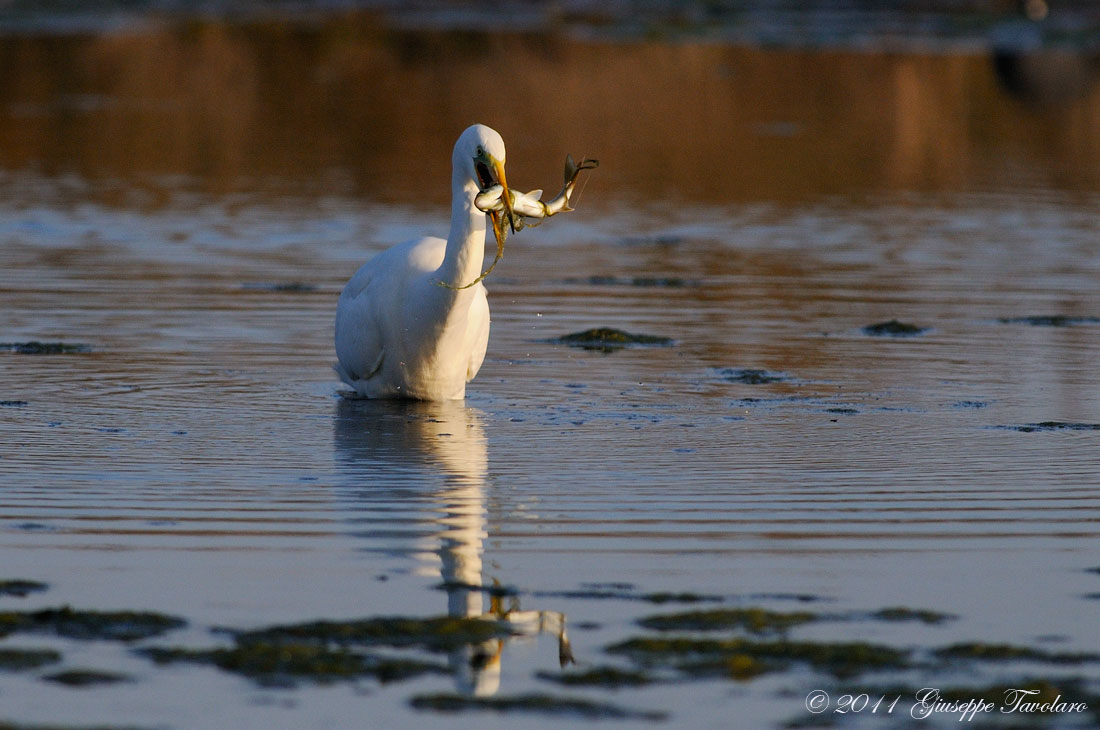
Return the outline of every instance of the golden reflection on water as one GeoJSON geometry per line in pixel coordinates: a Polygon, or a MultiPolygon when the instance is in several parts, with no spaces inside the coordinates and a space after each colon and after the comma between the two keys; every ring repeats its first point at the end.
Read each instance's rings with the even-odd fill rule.
{"type": "Polygon", "coordinates": [[[475,120],[497,127],[509,144],[509,169],[519,185],[542,188],[558,178],[563,151],[599,157],[604,165],[591,182],[590,197],[681,197],[699,201],[788,200],[828,194],[891,190],[967,190],[1008,182],[1094,190],[1100,179],[1100,90],[1092,77],[1081,76],[1074,94],[1045,105],[998,82],[991,54],[758,49],[686,40],[681,42],[577,40],[563,33],[410,32],[388,29],[368,15],[351,14],[313,23],[288,21],[160,23],[101,35],[10,35],[0,38],[0,168],[77,174],[92,179],[158,187],[179,174],[211,193],[279,185],[318,193],[353,192],[384,201],[445,201],[450,148],[457,132],[475,120]]]}

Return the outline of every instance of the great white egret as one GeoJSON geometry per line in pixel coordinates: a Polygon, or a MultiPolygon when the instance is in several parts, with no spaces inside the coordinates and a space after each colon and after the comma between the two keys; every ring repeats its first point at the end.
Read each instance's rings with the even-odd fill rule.
{"type": "MultiPolygon", "coordinates": [[[[481,275],[485,247],[487,214],[475,206],[474,199],[481,191],[498,184],[507,189],[504,167],[506,153],[502,137],[488,126],[477,124],[465,129],[455,145],[452,157],[452,210],[448,238],[424,237],[401,243],[375,256],[357,271],[344,288],[339,299],[335,327],[336,370],[343,381],[367,398],[463,399],[466,383],[478,373],[485,355],[490,327],[490,315],[485,286],[480,282],[466,287],[481,275]]],[[[494,227],[511,222],[512,214],[505,194],[503,210],[492,212],[494,227]]]]}
{"type": "Polygon", "coordinates": [[[564,187],[555,199],[543,204],[540,189],[523,194],[509,189],[505,177],[505,147],[500,134],[479,123],[466,129],[457,140],[452,155],[452,211],[448,238],[424,237],[399,244],[373,257],[354,274],[339,297],[335,326],[336,369],[342,380],[366,398],[463,399],[467,382],[477,374],[485,355],[491,321],[482,269],[486,236],[486,217],[491,220],[500,256],[508,229],[519,231],[525,218],[542,219],[570,209],[568,202],[580,170],[595,168],[597,161],[584,159],[578,164],[567,156],[564,187]]]}

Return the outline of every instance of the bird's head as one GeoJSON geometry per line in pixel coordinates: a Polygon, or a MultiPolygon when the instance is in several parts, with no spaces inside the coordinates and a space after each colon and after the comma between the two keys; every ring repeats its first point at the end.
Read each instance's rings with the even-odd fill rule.
{"type": "Polygon", "coordinates": [[[505,161],[506,155],[504,143],[499,133],[487,126],[477,124],[465,129],[456,144],[453,162],[457,174],[461,171],[478,185],[478,191],[483,191],[497,184],[501,185],[505,191],[502,196],[503,210],[489,212],[498,240],[502,240],[502,226],[506,220],[511,232],[515,232],[515,222],[505,174],[505,161]]]}

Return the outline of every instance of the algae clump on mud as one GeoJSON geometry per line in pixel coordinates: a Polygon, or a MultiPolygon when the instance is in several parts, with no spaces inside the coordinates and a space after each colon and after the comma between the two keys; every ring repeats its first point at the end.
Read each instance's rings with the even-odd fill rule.
{"type": "Polygon", "coordinates": [[[602,327],[569,334],[547,341],[551,344],[557,344],[577,347],[582,349],[607,353],[633,346],[670,346],[674,341],[667,337],[643,334],[636,334],[613,328],[602,327]]]}
{"type": "Polygon", "coordinates": [[[893,622],[915,621],[931,625],[935,625],[957,618],[952,615],[925,609],[913,609],[906,607],[888,607],[871,614],[872,618],[884,621],[893,622]]]}
{"type": "Polygon", "coordinates": [[[433,651],[447,651],[467,645],[512,635],[513,630],[507,623],[474,618],[442,616],[432,618],[380,617],[346,621],[318,621],[277,626],[250,631],[231,632],[238,644],[315,642],[346,646],[354,645],[367,646],[418,647],[433,651]]]}
{"type": "Polygon", "coordinates": [[[0,638],[15,633],[50,634],[72,639],[89,640],[114,640],[127,642],[154,637],[186,625],[186,621],[179,618],[151,612],[122,611],[106,612],[79,610],[65,606],[34,611],[0,611],[0,638]]]}
{"type": "Polygon", "coordinates": [[[59,652],[49,649],[34,649],[4,648],[0,651],[0,671],[20,671],[37,669],[46,665],[60,662],[62,657],[59,652]]]}
{"type": "Polygon", "coordinates": [[[642,672],[622,669],[611,666],[594,666],[581,671],[561,673],[540,672],[536,675],[540,678],[566,686],[589,687],[599,687],[613,689],[624,687],[635,687],[647,685],[655,681],[652,677],[642,672]]]}
{"type": "Polygon", "coordinates": [[[332,649],[314,644],[291,643],[269,644],[254,642],[234,647],[202,650],[156,647],[144,649],[138,652],[159,664],[188,663],[208,665],[249,678],[261,685],[275,687],[292,687],[304,680],[325,685],[336,681],[372,678],[383,683],[408,679],[427,673],[448,674],[448,668],[443,665],[404,659],[375,657],[344,649],[332,649]]]}
{"type": "Polygon", "coordinates": [[[87,687],[97,685],[113,684],[134,681],[129,676],[112,672],[106,672],[97,670],[73,669],[44,676],[41,678],[47,681],[71,687],[87,687]]]}
{"type": "Polygon", "coordinates": [[[856,675],[869,670],[901,668],[907,666],[908,652],[890,647],[859,642],[833,643],[782,640],[761,642],[738,638],[716,640],[675,637],[636,637],[606,648],[609,653],[624,655],[642,667],[667,667],[691,676],[719,676],[730,674],[732,668],[741,667],[741,673],[750,676],[767,672],[786,670],[793,664],[806,664],[839,677],[856,675]]]}
{"type": "Polygon", "coordinates": [[[937,657],[947,660],[974,660],[999,662],[1016,661],[1033,661],[1060,664],[1075,664],[1100,662],[1100,654],[1090,653],[1055,653],[1029,647],[1003,644],[988,644],[979,642],[957,643],[934,652],[937,657]]]}
{"type": "MultiPolygon", "coordinates": [[[[37,581],[21,579],[7,579],[5,580],[0,580],[0,596],[6,596],[25,597],[32,593],[44,591],[48,589],[48,585],[37,581]]],[[[3,403],[11,403],[16,401],[6,401],[3,403]]]]}
{"type": "Polygon", "coordinates": [[[247,631],[219,630],[233,637],[234,646],[210,649],[158,647],[144,649],[138,652],[160,664],[181,662],[209,665],[247,677],[265,686],[292,686],[302,681],[321,683],[369,678],[383,683],[408,679],[428,673],[445,674],[450,671],[444,664],[389,656],[379,656],[356,650],[366,647],[410,648],[436,652],[444,652],[511,635],[512,631],[504,622],[458,617],[413,618],[409,617],[378,617],[345,621],[324,620],[270,627],[247,631]]]}
{"type": "Polygon", "coordinates": [[[777,612],[759,608],[726,608],[701,611],[695,611],[651,616],[640,619],[637,623],[642,627],[658,631],[714,631],[738,628],[759,634],[776,632],[781,633],[795,626],[814,621],[818,618],[816,614],[808,612],[777,612]]]}
{"type": "Polygon", "coordinates": [[[865,326],[862,330],[864,334],[871,336],[886,337],[914,337],[928,332],[926,328],[892,319],[892,320],[877,323],[865,326]]]}

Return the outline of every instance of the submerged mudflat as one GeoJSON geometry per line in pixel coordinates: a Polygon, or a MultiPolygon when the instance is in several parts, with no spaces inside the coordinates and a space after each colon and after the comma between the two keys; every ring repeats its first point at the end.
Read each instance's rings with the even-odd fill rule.
{"type": "MultiPolygon", "coordinates": [[[[320,716],[353,717],[365,702],[392,722],[560,725],[575,722],[678,723],[723,715],[736,697],[752,698],[754,722],[780,724],[807,719],[799,693],[888,693],[905,698],[937,681],[945,693],[992,696],[1009,675],[1041,692],[1092,703],[1098,645],[1088,616],[1100,591],[1093,568],[1097,394],[1091,364],[1098,349],[1094,326],[1032,326],[1019,311],[1092,311],[1099,294],[1061,261],[1088,251],[1087,214],[1038,200],[1033,233],[1011,235],[1065,241],[1059,253],[1001,257],[1001,277],[978,279],[997,246],[961,259],[921,233],[964,214],[930,202],[727,212],[727,233],[699,232],[674,245],[617,242],[622,229],[592,221],[518,250],[491,289],[494,325],[488,360],[464,404],[379,403],[347,398],[330,375],[328,329],[341,278],[362,254],[348,232],[394,237],[421,216],[347,202],[315,219],[263,208],[135,211],[96,206],[48,215],[109,231],[136,214],[153,240],[104,243],[110,254],[70,247],[55,264],[56,220],[7,249],[17,283],[6,292],[15,325],[4,341],[77,341],[90,352],[44,356],[0,352],[4,377],[3,450],[5,580],[0,582],[4,715],[21,727],[217,726],[233,718],[243,726],[288,727],[320,716]],[[858,235],[821,248],[821,231],[846,217],[859,226],[886,215],[917,264],[903,277],[858,235]],[[661,272],[671,267],[692,284],[674,288],[610,287],[578,275],[591,270],[661,272]],[[553,342],[561,333],[610,331],[670,338],[660,346],[570,347],[553,342]],[[748,221],[805,242],[794,254],[738,238],[748,221]],[[930,328],[918,336],[868,336],[865,326],[894,319],[930,328]],[[246,288],[285,269],[310,286],[246,288]],[[168,698],[197,691],[205,703],[201,719],[168,698]],[[271,226],[287,231],[288,241],[259,244],[271,226]]],[[[996,228],[1000,202],[982,197],[964,215],[996,228]]],[[[9,221],[43,220],[46,208],[10,211],[9,221]]],[[[644,232],[680,224],[652,215],[644,232]]]]}

